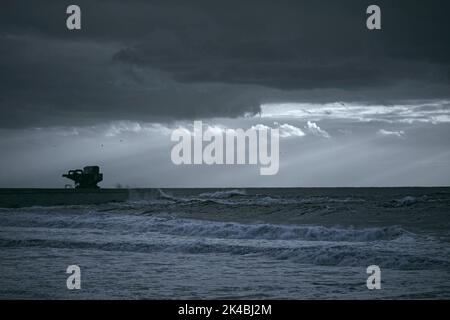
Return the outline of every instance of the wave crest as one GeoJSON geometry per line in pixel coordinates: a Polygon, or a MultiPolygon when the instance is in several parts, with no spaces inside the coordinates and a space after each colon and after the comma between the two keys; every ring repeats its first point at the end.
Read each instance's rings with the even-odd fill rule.
{"type": "Polygon", "coordinates": [[[248,224],[212,222],[193,220],[178,220],[175,224],[163,222],[159,225],[158,229],[165,233],[183,236],[209,237],[216,238],[249,239],[282,240],[330,241],[351,242],[360,242],[397,239],[403,236],[410,236],[412,234],[397,226],[393,226],[380,228],[356,229],[348,228],[329,228],[321,226],[297,226],[285,225],[263,224],[248,224]]]}
{"type": "Polygon", "coordinates": [[[199,194],[199,198],[221,199],[225,199],[237,196],[245,196],[246,194],[245,190],[233,189],[235,190],[228,190],[211,192],[203,193],[199,194]]]}

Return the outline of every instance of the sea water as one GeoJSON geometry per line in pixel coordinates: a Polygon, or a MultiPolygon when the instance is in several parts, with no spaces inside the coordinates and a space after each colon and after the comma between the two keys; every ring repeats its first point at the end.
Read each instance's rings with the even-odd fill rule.
{"type": "Polygon", "coordinates": [[[91,205],[0,209],[0,298],[31,299],[359,299],[450,298],[450,188],[321,188],[315,189],[267,188],[263,189],[246,189],[202,190],[196,189],[154,190],[148,193],[136,192],[128,202],[91,205]],[[381,271],[381,290],[369,290],[365,282],[370,275],[365,272],[369,265],[378,265],[381,271]],[[66,285],[68,265],[78,265],[81,271],[81,289],[69,290],[66,285]]]}

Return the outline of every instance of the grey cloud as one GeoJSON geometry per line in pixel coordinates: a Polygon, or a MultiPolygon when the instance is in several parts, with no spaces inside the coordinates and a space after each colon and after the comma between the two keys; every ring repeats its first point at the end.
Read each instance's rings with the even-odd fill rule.
{"type": "Polygon", "coordinates": [[[416,101],[399,101],[394,104],[373,104],[367,105],[356,103],[348,103],[338,102],[321,104],[315,103],[271,103],[262,105],[260,116],[263,118],[293,118],[319,121],[324,119],[333,120],[348,120],[358,122],[372,122],[376,121],[390,123],[450,123],[450,100],[440,100],[416,101]]]}
{"type": "Polygon", "coordinates": [[[405,132],[401,130],[399,131],[391,131],[383,129],[380,129],[378,132],[379,135],[386,136],[394,136],[399,138],[403,138],[405,134],[405,132]]]}
{"type": "Polygon", "coordinates": [[[89,41],[59,42],[52,39],[23,36],[7,36],[0,40],[7,45],[0,50],[0,81],[2,85],[0,89],[0,126],[8,127],[85,124],[111,120],[131,120],[152,121],[161,120],[170,121],[171,119],[219,116],[237,116],[245,112],[254,113],[259,112],[260,101],[253,89],[239,87],[229,84],[179,84],[163,73],[152,69],[111,63],[110,57],[117,48],[112,44],[107,45],[89,41]]]}
{"type": "Polygon", "coordinates": [[[308,121],[306,126],[304,127],[310,132],[314,135],[319,136],[326,138],[330,138],[330,137],[329,133],[321,128],[314,122],[308,121]]]}
{"type": "Polygon", "coordinates": [[[9,127],[84,124],[113,120],[163,121],[215,117],[235,117],[248,113],[259,113],[261,103],[298,101],[319,103],[340,101],[388,104],[399,99],[449,98],[449,75],[450,43],[446,40],[449,21],[446,16],[448,2],[377,1],[382,8],[383,31],[370,33],[365,27],[365,3],[360,1],[205,1],[189,3],[182,1],[76,1],[82,9],[82,31],[70,32],[65,27],[65,9],[71,2],[46,0],[35,2],[16,0],[3,2],[0,16],[0,127],[9,127]]]}
{"type": "Polygon", "coordinates": [[[383,31],[372,33],[366,30],[364,24],[365,4],[359,1],[345,1],[337,3],[291,2],[250,1],[243,4],[215,4],[215,8],[202,2],[192,7],[210,18],[199,21],[198,26],[186,25],[181,28],[160,27],[151,31],[144,37],[120,50],[115,56],[115,60],[135,64],[152,66],[167,71],[177,80],[183,82],[225,82],[261,85],[286,90],[325,88],[357,89],[374,86],[389,87],[403,80],[421,80],[428,83],[449,83],[449,64],[450,48],[445,39],[445,27],[449,25],[445,14],[433,12],[434,4],[382,1],[378,4],[383,8],[383,31]]]}

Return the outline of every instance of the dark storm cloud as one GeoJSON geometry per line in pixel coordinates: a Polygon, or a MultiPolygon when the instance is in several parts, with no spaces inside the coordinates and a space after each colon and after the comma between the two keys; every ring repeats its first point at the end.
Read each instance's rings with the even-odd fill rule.
{"type": "Polygon", "coordinates": [[[281,4],[277,2],[261,2],[255,3],[250,1],[238,6],[220,6],[216,9],[205,5],[209,19],[197,26],[173,29],[156,29],[134,44],[123,49],[114,56],[116,60],[137,64],[156,66],[171,73],[177,80],[185,82],[202,81],[223,81],[233,83],[250,83],[282,89],[339,88],[353,88],[372,86],[385,86],[404,79],[423,79],[434,82],[448,81],[450,49],[446,36],[448,25],[446,17],[434,7],[407,3],[400,7],[387,3],[380,4],[383,10],[383,32],[370,32],[365,27],[365,3],[361,1],[326,3],[322,2],[300,1],[281,4]]]}
{"type": "Polygon", "coordinates": [[[5,1],[0,12],[0,126],[34,126],[120,119],[149,120],[241,115],[247,112],[258,112],[260,103],[275,100],[369,101],[386,99],[440,98],[449,96],[450,45],[448,39],[449,22],[446,16],[449,6],[448,1],[375,1],[382,9],[382,31],[368,31],[365,27],[367,1],[175,1],[5,1]],[[82,31],[71,32],[65,28],[66,6],[75,3],[82,7],[82,31]]]}

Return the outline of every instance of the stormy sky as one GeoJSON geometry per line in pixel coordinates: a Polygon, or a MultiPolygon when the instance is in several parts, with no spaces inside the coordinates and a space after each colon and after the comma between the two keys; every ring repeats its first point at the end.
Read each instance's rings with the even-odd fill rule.
{"type": "Polygon", "coordinates": [[[0,187],[61,187],[67,182],[60,176],[66,170],[92,164],[100,164],[105,175],[103,186],[162,187],[210,186],[219,187],[260,186],[353,186],[446,185],[450,184],[450,54],[448,1],[252,1],[202,1],[107,1],[103,0],[75,1],[7,1],[1,1],[0,21],[0,187]],[[258,124],[281,129],[280,171],[276,176],[260,177],[255,166],[175,166],[170,159],[171,148],[170,133],[175,128],[192,126],[192,120],[201,120],[211,128],[249,128],[258,124]],[[383,29],[371,31],[366,28],[366,9],[372,3],[381,7],[383,29]],[[70,31],[66,28],[66,7],[71,4],[80,5],[82,30],[70,31]]]}

